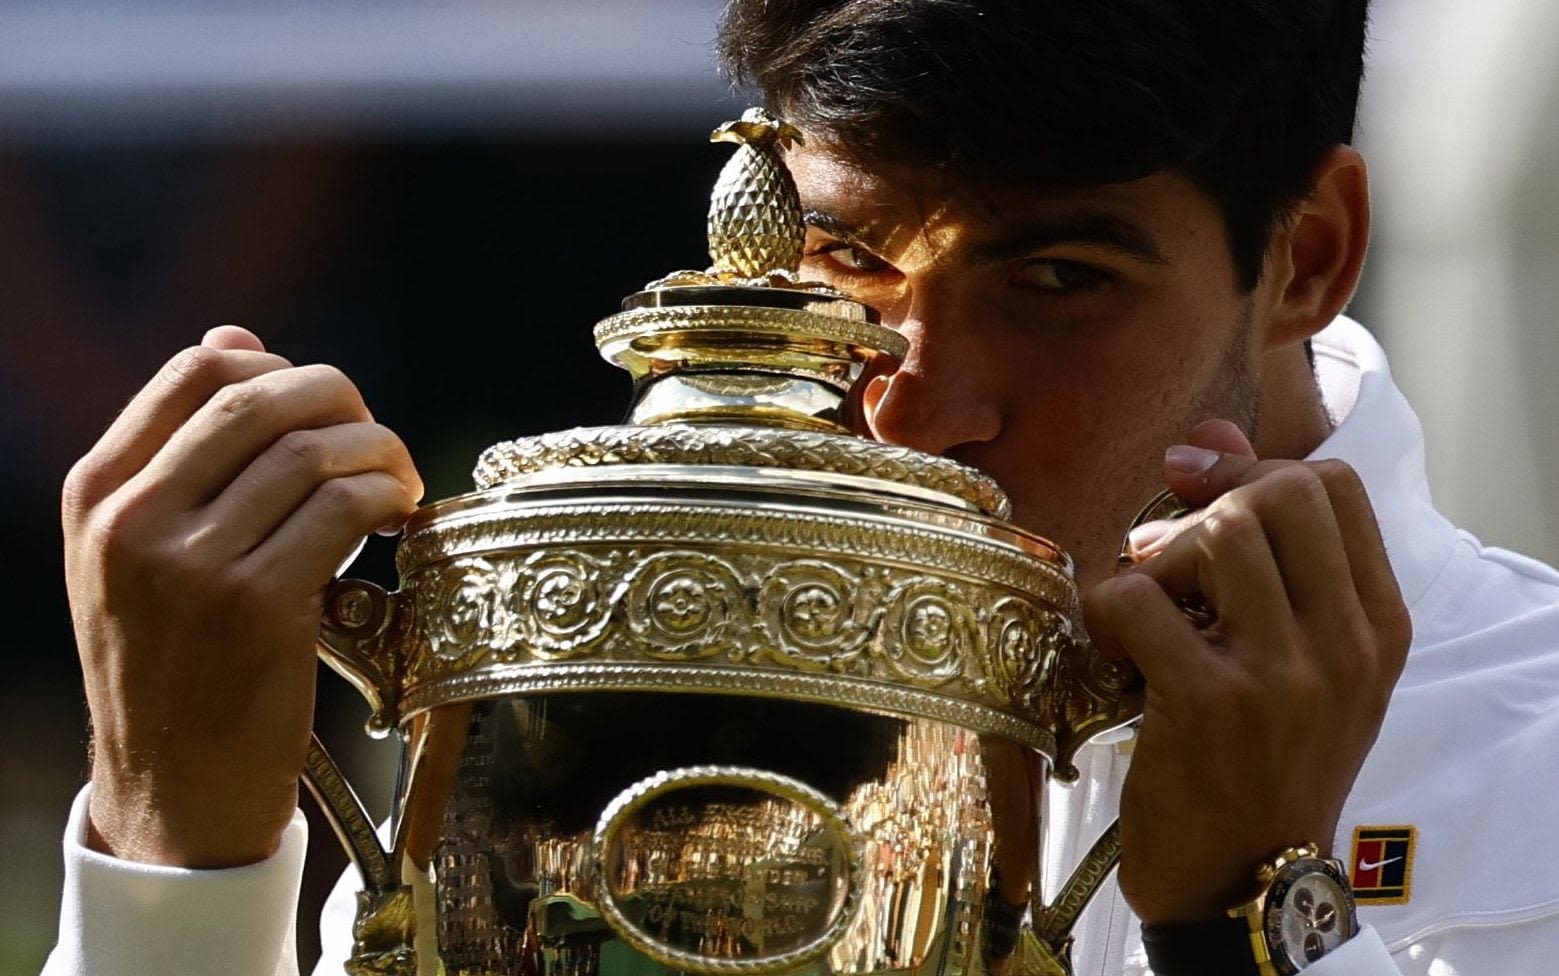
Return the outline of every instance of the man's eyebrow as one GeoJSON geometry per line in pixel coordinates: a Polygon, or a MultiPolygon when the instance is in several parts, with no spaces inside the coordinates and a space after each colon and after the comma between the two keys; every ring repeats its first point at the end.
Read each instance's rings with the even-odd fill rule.
{"type": "MultiPolygon", "coordinates": [[[[1101,245],[1130,257],[1156,264],[1168,263],[1152,237],[1137,224],[1113,214],[1102,212],[1086,212],[1079,214],[1031,221],[972,247],[970,257],[975,263],[999,263],[1027,256],[1059,244],[1078,243],[1101,245]]],[[[809,208],[803,212],[804,223],[836,238],[874,250],[874,246],[861,229],[836,213],[809,208]]]]}
{"type": "Polygon", "coordinates": [[[1151,235],[1136,224],[1109,213],[1094,212],[1032,221],[992,239],[975,245],[971,250],[971,258],[977,262],[994,263],[1016,259],[1059,244],[1078,243],[1101,245],[1138,259],[1156,264],[1164,264],[1166,260],[1151,235]]]}
{"type": "Polygon", "coordinates": [[[865,236],[861,230],[837,214],[815,209],[808,209],[803,212],[803,222],[808,226],[813,227],[836,238],[854,243],[859,242],[869,247],[869,243],[864,240],[865,236]]]}

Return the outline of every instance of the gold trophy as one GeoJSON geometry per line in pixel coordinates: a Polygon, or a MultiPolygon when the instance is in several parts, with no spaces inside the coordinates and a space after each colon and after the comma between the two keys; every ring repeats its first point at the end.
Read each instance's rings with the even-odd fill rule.
{"type": "Polygon", "coordinates": [[[1098,660],[1082,636],[1069,558],[1053,544],[1007,522],[1009,501],[988,477],[951,461],[853,436],[849,428],[861,377],[893,369],[907,345],[866,306],[797,277],[804,231],[798,199],[779,151],[800,133],[757,109],[712,136],[740,144],[712,194],[709,272],[678,272],[633,295],[594,331],[602,355],[631,372],[635,393],[627,424],[527,437],[488,448],[476,467],[477,491],[425,507],[409,521],[397,557],[401,589],[342,579],[327,591],[320,654],[371,701],[370,731],[404,740],[390,851],[383,851],[362,808],[316,741],[305,776],[364,878],[348,973],[484,976],[866,976],[870,974],[1038,976],[1067,973],[1071,925],[1119,856],[1112,827],[1047,906],[1040,898],[1043,797],[1049,777],[1075,777],[1070,758],[1090,736],[1133,720],[1142,707],[1139,680],[1130,667],[1098,660]]]}

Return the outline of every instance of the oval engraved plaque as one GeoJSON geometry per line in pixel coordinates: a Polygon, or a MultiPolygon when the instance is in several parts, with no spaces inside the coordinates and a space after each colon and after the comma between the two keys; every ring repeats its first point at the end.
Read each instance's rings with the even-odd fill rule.
{"type": "Polygon", "coordinates": [[[824,955],[844,933],[858,903],[861,843],[854,829],[833,800],[796,780],[758,769],[702,765],[659,773],[624,790],[605,808],[595,833],[602,915],[622,940],[651,959],[684,972],[723,976],[784,972],[824,955]]]}

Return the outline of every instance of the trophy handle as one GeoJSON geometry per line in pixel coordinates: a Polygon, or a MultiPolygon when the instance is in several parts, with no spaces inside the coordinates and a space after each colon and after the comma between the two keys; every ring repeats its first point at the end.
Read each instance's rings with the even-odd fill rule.
{"type": "Polygon", "coordinates": [[[1073,940],[1072,931],[1083,910],[1118,863],[1120,855],[1119,821],[1112,822],[1088,851],[1049,905],[1034,903],[1032,927],[1025,929],[1020,937],[1012,968],[1012,976],[1073,976],[1070,953],[1073,940]]]}
{"type": "MultiPolygon", "coordinates": [[[[1145,686],[1135,666],[1128,661],[1105,661],[1093,652],[1087,639],[1063,641],[1061,652],[1061,675],[1056,717],[1058,748],[1055,777],[1065,783],[1075,782],[1079,774],[1074,762],[1077,752],[1098,734],[1133,723],[1140,717],[1145,699],[1145,686]]],[[[1132,519],[1118,558],[1123,567],[1134,563],[1129,550],[1129,530],[1151,521],[1182,518],[1195,510],[1172,492],[1164,489],[1147,502],[1132,519]]],[[[1206,627],[1213,618],[1203,600],[1193,599],[1181,602],[1181,611],[1198,627],[1206,627]]]]}
{"type": "MultiPolygon", "coordinates": [[[[414,976],[416,968],[413,907],[410,888],[398,883],[391,854],[380,844],[369,813],[319,739],[312,733],[301,776],[361,877],[365,888],[358,895],[352,954],[345,967],[349,976],[414,976]]],[[[370,734],[380,738],[394,728],[399,685],[397,645],[406,616],[401,595],[361,580],[337,580],[326,590],[318,647],[320,657],[362,693],[374,710],[367,726],[370,734]]]]}
{"type": "Polygon", "coordinates": [[[317,647],[320,658],[358,690],[373,708],[365,727],[370,737],[384,738],[397,725],[402,657],[397,652],[411,619],[409,601],[401,591],[389,592],[371,582],[344,578],[331,584],[325,591],[321,626],[317,647]]]}
{"type": "MultiPolygon", "coordinates": [[[[1073,761],[1078,750],[1097,734],[1135,721],[1141,713],[1145,689],[1134,666],[1126,662],[1102,662],[1082,643],[1069,643],[1071,674],[1067,692],[1062,695],[1058,723],[1060,731],[1056,778],[1069,784],[1079,777],[1073,761]]],[[[1118,818],[1097,838],[1049,906],[1036,900],[1032,908],[1032,927],[1022,933],[1013,966],[1013,976],[1071,976],[1071,932],[1083,910],[1119,862],[1121,849],[1118,818]]],[[[1131,529],[1150,521],[1184,517],[1194,509],[1167,489],[1154,496],[1131,521],[1131,529]]],[[[1181,608],[1188,618],[1201,627],[1208,615],[1204,605],[1190,601],[1181,608]]],[[[1127,540],[1122,547],[1120,559],[1125,566],[1131,563],[1127,540]]]]}

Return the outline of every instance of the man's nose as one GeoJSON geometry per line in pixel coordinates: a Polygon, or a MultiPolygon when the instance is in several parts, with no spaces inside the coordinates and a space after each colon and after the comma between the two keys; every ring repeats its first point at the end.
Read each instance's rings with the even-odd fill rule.
{"type": "Polygon", "coordinates": [[[1001,431],[1003,413],[998,391],[1003,364],[994,361],[989,349],[947,309],[933,318],[933,307],[911,308],[895,326],[909,341],[910,348],[899,371],[870,380],[863,394],[864,415],[872,434],[880,440],[942,455],[962,445],[993,441],[1001,431]]]}

